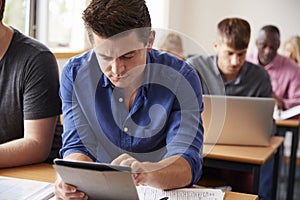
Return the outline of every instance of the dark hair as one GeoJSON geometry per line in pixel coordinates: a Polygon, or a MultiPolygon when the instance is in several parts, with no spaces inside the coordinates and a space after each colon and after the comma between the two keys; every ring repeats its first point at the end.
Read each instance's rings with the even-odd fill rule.
{"type": "Polygon", "coordinates": [[[227,18],[219,22],[217,27],[218,29],[218,34],[224,42],[225,42],[231,47],[238,50],[247,48],[250,40],[251,30],[249,23],[245,20],[240,18],[227,18]]]}
{"type": "Polygon", "coordinates": [[[148,9],[144,0],[92,0],[88,6],[83,13],[83,17],[84,23],[89,35],[91,41],[93,43],[92,32],[101,37],[108,38],[127,31],[134,29],[136,29],[140,39],[146,44],[147,44],[151,29],[151,20],[148,9]]]}
{"type": "Polygon", "coordinates": [[[280,36],[280,32],[278,28],[276,26],[272,25],[266,25],[264,26],[260,29],[268,33],[274,33],[279,35],[277,36],[280,36]]]}
{"type": "Polygon", "coordinates": [[[2,2],[0,10],[0,22],[2,22],[4,12],[5,6],[5,0],[2,0],[2,2]]]}

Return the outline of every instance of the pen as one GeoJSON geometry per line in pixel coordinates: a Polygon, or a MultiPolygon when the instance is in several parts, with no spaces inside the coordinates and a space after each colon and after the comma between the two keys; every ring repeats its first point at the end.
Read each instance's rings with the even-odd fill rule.
{"type": "Polygon", "coordinates": [[[158,200],[168,200],[168,197],[164,197],[160,199],[158,200]]]}

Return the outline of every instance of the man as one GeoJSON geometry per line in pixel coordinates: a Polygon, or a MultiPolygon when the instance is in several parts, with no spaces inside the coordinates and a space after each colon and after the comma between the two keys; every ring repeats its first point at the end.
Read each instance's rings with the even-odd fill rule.
{"type": "MultiPolygon", "coordinates": [[[[61,153],[64,159],[87,161],[104,162],[131,167],[136,184],[142,184],[164,189],[169,189],[189,186],[197,182],[201,174],[202,164],[202,156],[203,130],[201,118],[202,107],[202,95],[200,81],[195,70],[184,62],[173,56],[151,49],[156,35],[151,29],[151,20],[145,1],[137,0],[120,1],[116,0],[92,0],[83,13],[83,18],[93,49],[78,57],[73,58],[66,64],[62,73],[60,93],[63,105],[64,131],[61,153]]],[[[84,199],[88,198],[84,191],[79,191],[73,186],[65,184],[58,175],[55,188],[56,199],[84,199]]]]}
{"type": "MultiPolygon", "coordinates": [[[[261,67],[245,61],[251,31],[249,23],[245,20],[240,18],[226,18],[219,22],[217,28],[217,34],[216,39],[213,44],[217,55],[209,56],[195,56],[188,59],[187,62],[191,64],[199,73],[201,80],[201,84],[203,89],[203,93],[207,94],[218,95],[244,96],[257,97],[272,97],[272,92],[271,83],[267,72],[261,67]]],[[[262,173],[261,184],[259,191],[260,200],[270,198],[271,188],[266,188],[266,186],[271,185],[272,173],[272,165],[273,162],[270,161],[262,173]]],[[[250,180],[242,174],[239,174],[239,180],[243,180],[242,182],[232,176],[226,178],[229,183],[232,184],[234,190],[238,190],[244,192],[250,192],[252,191],[247,191],[249,187],[244,183],[250,180]]]]}
{"type": "Polygon", "coordinates": [[[45,161],[50,152],[58,116],[61,112],[61,105],[58,93],[59,87],[58,67],[54,56],[44,45],[22,34],[14,28],[4,25],[2,22],[5,5],[5,0],[0,0],[0,39],[1,43],[0,48],[0,116],[0,168],[31,164],[45,161]]]}
{"type": "Polygon", "coordinates": [[[288,58],[278,54],[277,51],[280,45],[280,34],[279,29],[275,26],[271,25],[267,25],[262,27],[260,31],[256,40],[257,52],[252,53],[247,56],[247,60],[256,64],[263,66],[267,71],[270,77],[272,85],[273,91],[273,96],[277,105],[279,109],[283,110],[288,109],[295,106],[300,104],[300,69],[295,62],[288,58]]]}

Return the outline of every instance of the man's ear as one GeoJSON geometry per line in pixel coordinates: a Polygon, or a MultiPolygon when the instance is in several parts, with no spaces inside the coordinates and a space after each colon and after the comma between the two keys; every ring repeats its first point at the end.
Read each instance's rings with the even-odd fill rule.
{"type": "Polygon", "coordinates": [[[213,43],[213,47],[215,51],[216,52],[217,52],[219,45],[218,41],[216,40],[215,39],[213,43]]]}
{"type": "Polygon", "coordinates": [[[148,42],[146,47],[148,52],[150,52],[153,46],[155,38],[155,33],[156,35],[155,31],[151,31],[149,37],[148,42]]]}

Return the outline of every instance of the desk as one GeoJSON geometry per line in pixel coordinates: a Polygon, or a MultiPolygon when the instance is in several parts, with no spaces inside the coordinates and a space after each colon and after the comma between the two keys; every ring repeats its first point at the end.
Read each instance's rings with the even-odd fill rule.
{"type": "Polygon", "coordinates": [[[211,145],[205,144],[203,150],[204,156],[204,160],[203,165],[209,167],[241,171],[250,172],[253,174],[253,182],[252,191],[254,194],[258,194],[259,186],[259,182],[261,169],[265,162],[269,159],[275,154],[273,185],[273,195],[276,195],[277,187],[278,168],[279,158],[279,153],[278,148],[282,145],[283,141],[283,137],[277,136],[273,136],[270,141],[270,145],[266,147],[248,146],[219,145],[211,145]]]}
{"type": "Polygon", "coordinates": [[[287,195],[287,199],[293,199],[294,184],[295,176],[296,164],[297,158],[297,154],[300,130],[300,120],[298,119],[290,119],[286,120],[276,120],[276,124],[278,131],[279,134],[283,134],[284,137],[286,131],[291,131],[292,133],[292,137],[291,152],[289,162],[289,172],[288,176],[287,195]]]}
{"type": "MultiPolygon", "coordinates": [[[[43,163],[41,164],[31,165],[18,167],[10,168],[0,169],[0,176],[4,176],[16,178],[20,178],[34,180],[49,182],[53,183],[54,182],[55,182],[56,177],[56,173],[52,165],[43,163]]],[[[232,192],[225,192],[225,200],[233,200],[237,199],[242,200],[258,200],[258,196],[256,195],[247,194],[232,192]]]]}

